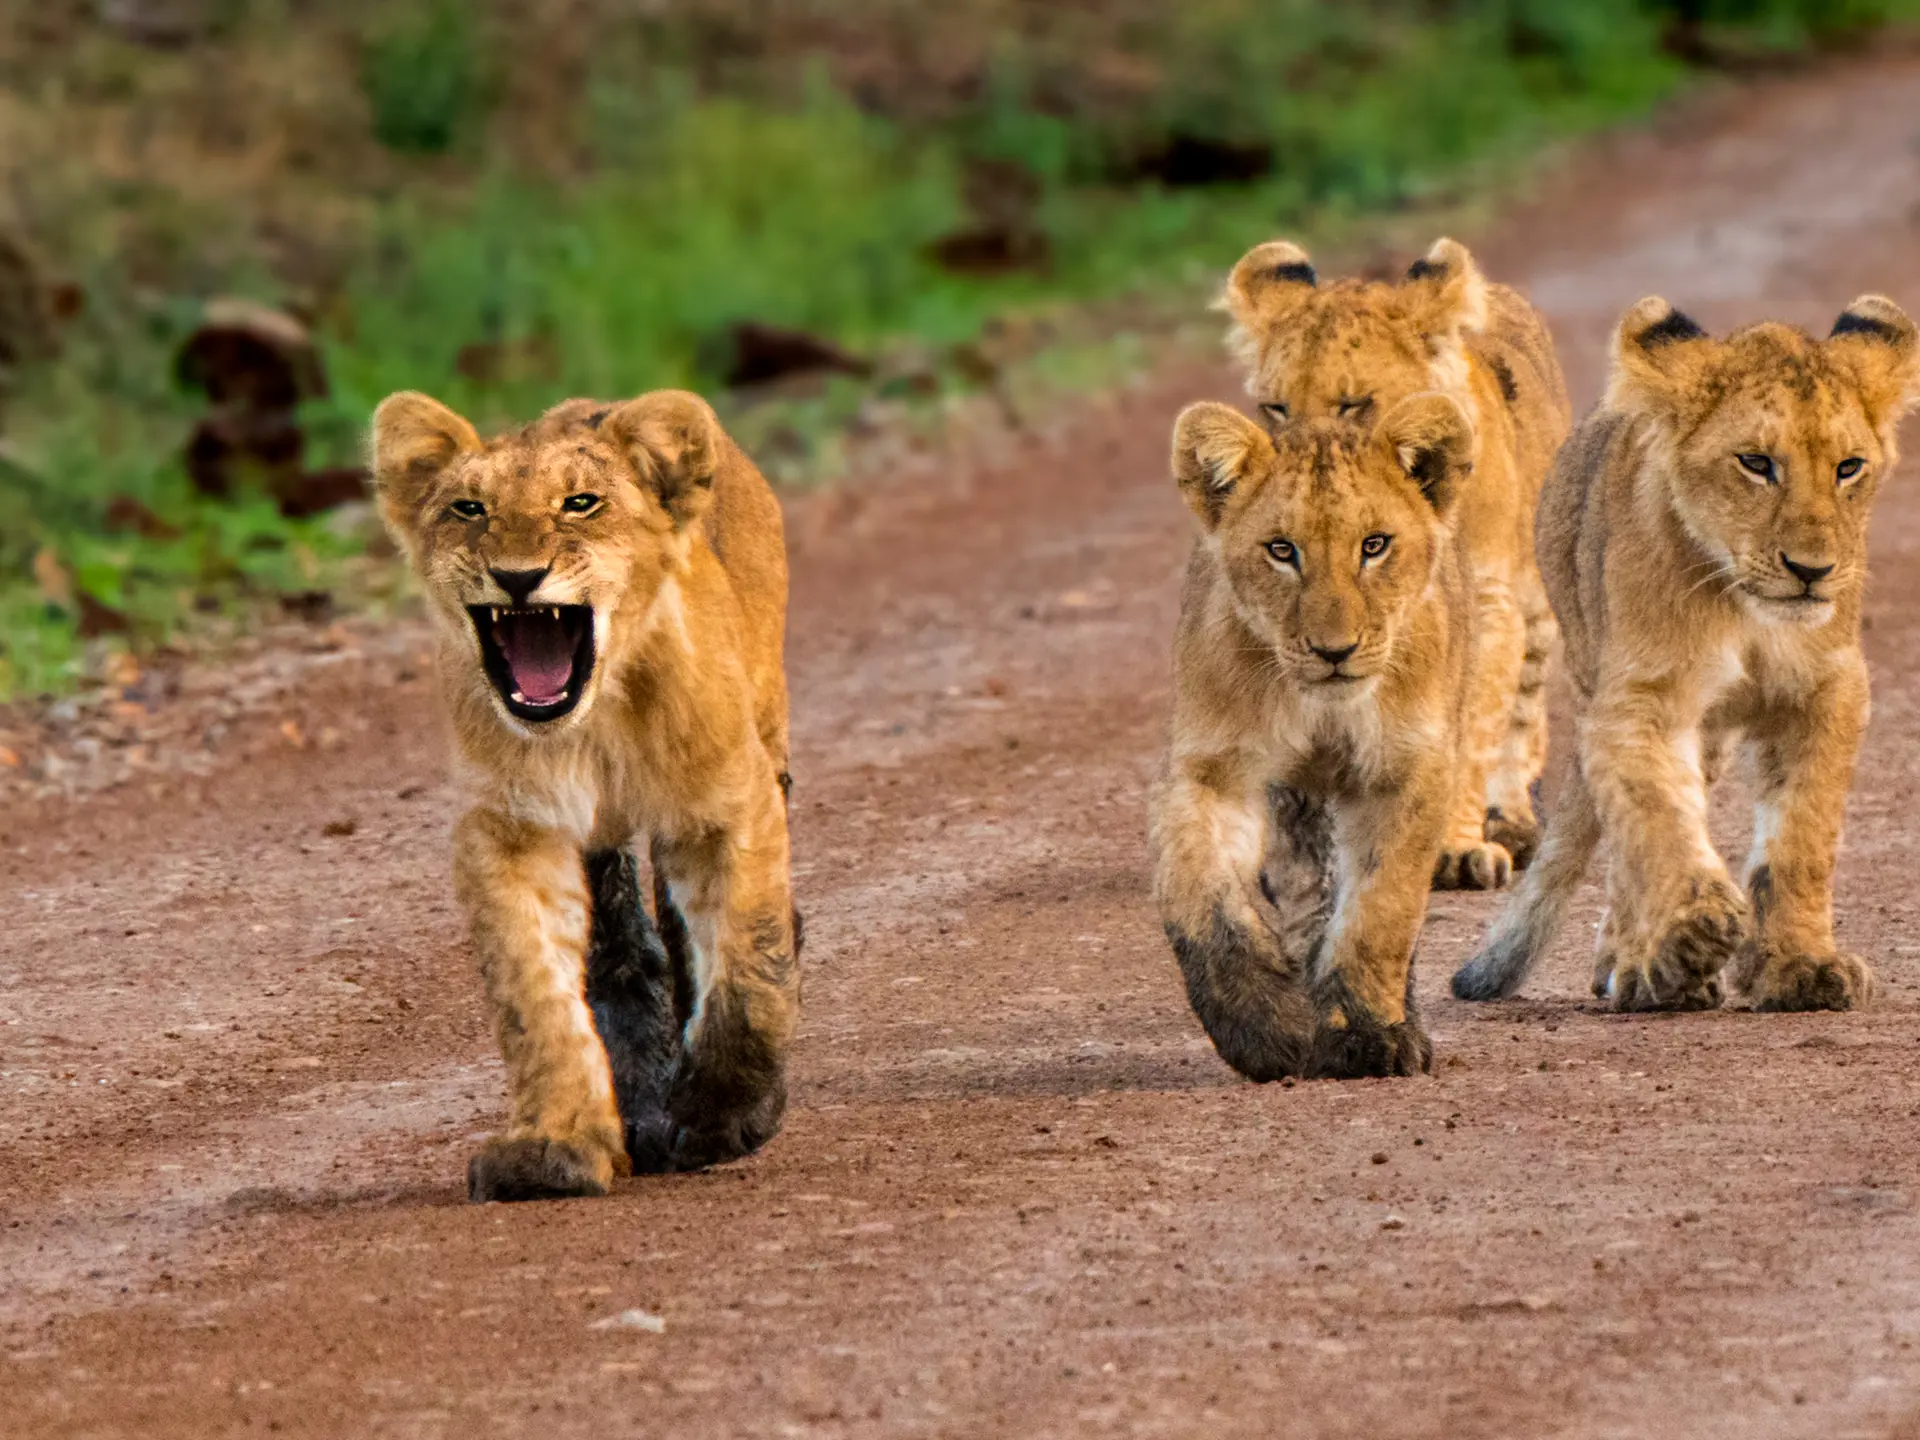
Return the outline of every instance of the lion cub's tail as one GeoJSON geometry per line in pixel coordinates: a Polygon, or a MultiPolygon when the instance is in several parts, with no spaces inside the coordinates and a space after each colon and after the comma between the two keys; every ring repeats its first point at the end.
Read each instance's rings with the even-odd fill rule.
{"type": "Polygon", "coordinates": [[[1517,889],[1491,929],[1481,950],[1455,973],[1451,980],[1453,994],[1462,1000],[1481,1001],[1509,997],[1517,991],[1562,924],[1568,902],[1584,874],[1602,835],[1599,818],[1583,774],[1576,762],[1550,816],[1543,841],[1517,889]]]}

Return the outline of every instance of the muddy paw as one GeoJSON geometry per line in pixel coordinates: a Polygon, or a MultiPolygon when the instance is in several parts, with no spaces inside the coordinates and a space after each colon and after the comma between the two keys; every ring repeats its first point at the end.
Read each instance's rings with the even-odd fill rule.
{"type": "Polygon", "coordinates": [[[476,1203],[517,1201],[603,1195],[609,1191],[615,1167],[611,1157],[603,1150],[556,1140],[539,1138],[495,1139],[489,1141],[471,1158],[468,1169],[469,1200],[476,1203]]]}
{"type": "Polygon", "coordinates": [[[1693,881],[1688,899],[1670,916],[1650,957],[1636,962],[1621,956],[1615,963],[1608,992],[1616,1010],[1626,1011],[1711,1009],[1721,1005],[1724,994],[1719,975],[1745,943],[1748,911],[1743,896],[1728,883],[1713,876],[1693,881]]]}
{"type": "Polygon", "coordinates": [[[1307,1071],[1310,1078],[1341,1079],[1416,1075],[1431,1071],[1432,1044],[1413,1018],[1397,1024],[1387,1024],[1357,1011],[1336,1011],[1323,1020],[1314,1035],[1307,1071]]]}
{"type": "Polygon", "coordinates": [[[664,1170],[685,1171],[697,1170],[739,1159],[757,1150],[779,1131],[788,1096],[782,1079],[750,1105],[714,1114],[701,1114],[685,1122],[673,1124],[664,1138],[664,1170]]]}
{"type": "Polygon", "coordinates": [[[1511,858],[1511,868],[1517,872],[1527,868],[1538,848],[1542,833],[1540,824],[1532,813],[1509,815],[1498,806],[1487,808],[1484,835],[1488,842],[1507,851],[1511,858]]]}
{"type": "Polygon", "coordinates": [[[1514,868],[1512,857],[1502,845],[1491,842],[1442,851],[1434,873],[1433,888],[1443,890],[1493,890],[1505,887],[1511,878],[1514,868]]]}
{"type": "Polygon", "coordinates": [[[1622,1012],[1691,1011],[1719,1008],[1725,998],[1720,976],[1694,977],[1681,986],[1657,981],[1649,966],[1620,963],[1611,969],[1605,990],[1600,988],[1600,977],[1596,975],[1596,993],[1610,999],[1614,1010],[1622,1012]]]}
{"type": "Polygon", "coordinates": [[[1775,957],[1762,970],[1749,991],[1756,1011],[1848,1010],[1862,1008],[1871,1002],[1877,985],[1873,972],[1864,960],[1848,953],[1824,957],[1802,955],[1775,957]]]}

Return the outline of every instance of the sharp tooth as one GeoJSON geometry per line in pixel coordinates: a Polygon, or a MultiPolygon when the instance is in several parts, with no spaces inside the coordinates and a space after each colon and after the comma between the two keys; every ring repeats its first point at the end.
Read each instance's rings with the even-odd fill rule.
{"type": "Polygon", "coordinates": [[[517,689],[512,694],[511,698],[515,703],[524,704],[528,703],[523,693],[517,689]]]}

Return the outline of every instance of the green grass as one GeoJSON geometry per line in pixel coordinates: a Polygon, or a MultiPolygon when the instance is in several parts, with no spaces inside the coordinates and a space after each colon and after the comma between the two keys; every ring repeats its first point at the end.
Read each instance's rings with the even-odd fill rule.
{"type": "MultiPolygon", "coordinates": [[[[625,395],[668,384],[714,390],[716,338],[741,319],[810,330],[870,356],[910,347],[937,356],[1004,316],[1140,292],[1196,291],[1251,243],[1278,233],[1312,234],[1447,193],[1558,139],[1645,113],[1688,78],[1659,42],[1670,7],[1638,0],[1370,0],[1192,0],[1179,7],[1117,5],[1102,38],[1152,62],[1150,92],[1125,104],[1076,83],[1077,31],[997,47],[986,85],[917,114],[876,114],[837,91],[827,67],[782,61],[765,75],[697,80],[695,62],[648,32],[609,32],[568,103],[584,155],[544,168],[493,142],[521,118],[500,108],[505,57],[481,6],[424,0],[382,7],[358,45],[359,120],[392,156],[397,175],[360,197],[366,219],[317,324],[334,395],[310,410],[314,464],[352,460],[369,409],[394,388],[428,389],[490,426],[529,416],[567,394],[625,395]],[[978,162],[1013,163],[1032,177],[1054,262],[1044,272],[962,279],[935,266],[926,249],[967,219],[965,175],[978,162]],[[1130,178],[1140,157],[1173,136],[1271,148],[1273,170],[1253,183],[1180,190],[1130,178]],[[482,381],[460,371],[461,351],[479,344],[527,358],[482,381]]],[[[26,377],[0,458],[0,698],[68,689],[106,647],[159,645],[206,616],[245,616],[285,592],[333,585],[365,540],[327,521],[286,522],[263,497],[216,503],[195,495],[175,459],[197,406],[170,388],[168,359],[204,294],[236,291],[280,299],[275,272],[237,243],[193,243],[236,227],[181,196],[132,196],[167,242],[138,276],[107,226],[73,227],[91,304],[58,362],[26,377]],[[83,642],[78,599],[48,592],[33,563],[45,552],[78,591],[127,618],[128,633],[83,642]],[[103,533],[113,498],[137,498],[176,533],[160,539],[103,533]]],[[[1768,48],[1828,43],[1879,21],[1920,13],[1914,0],[1706,2],[1700,16],[1716,33],[1768,48]]],[[[831,470],[839,431],[873,387],[843,382],[817,398],[740,416],[745,436],[780,434],[804,473],[831,470]]],[[[124,185],[101,203],[128,204],[124,185]]]]}

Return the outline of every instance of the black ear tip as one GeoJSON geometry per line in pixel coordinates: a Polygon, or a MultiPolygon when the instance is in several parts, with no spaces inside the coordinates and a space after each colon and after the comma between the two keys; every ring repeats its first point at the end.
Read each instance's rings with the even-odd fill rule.
{"type": "Polygon", "coordinates": [[[1303,261],[1290,261],[1273,266],[1269,272],[1270,278],[1276,282],[1317,286],[1317,273],[1311,264],[1303,261]]]}
{"type": "Polygon", "coordinates": [[[1901,336],[1898,328],[1886,320],[1874,316],[1861,314],[1850,310],[1839,315],[1830,333],[1829,339],[1851,334],[1860,334],[1889,343],[1897,343],[1901,336]]]}
{"type": "Polygon", "coordinates": [[[1445,265],[1424,257],[1413,262],[1406,271],[1406,280],[1416,281],[1443,276],[1448,269],[1445,265]]]}
{"type": "Polygon", "coordinates": [[[1672,309],[1660,320],[1642,329],[1634,339],[1644,349],[1652,349],[1665,344],[1705,338],[1707,332],[1693,319],[1677,309],[1672,309]]]}

